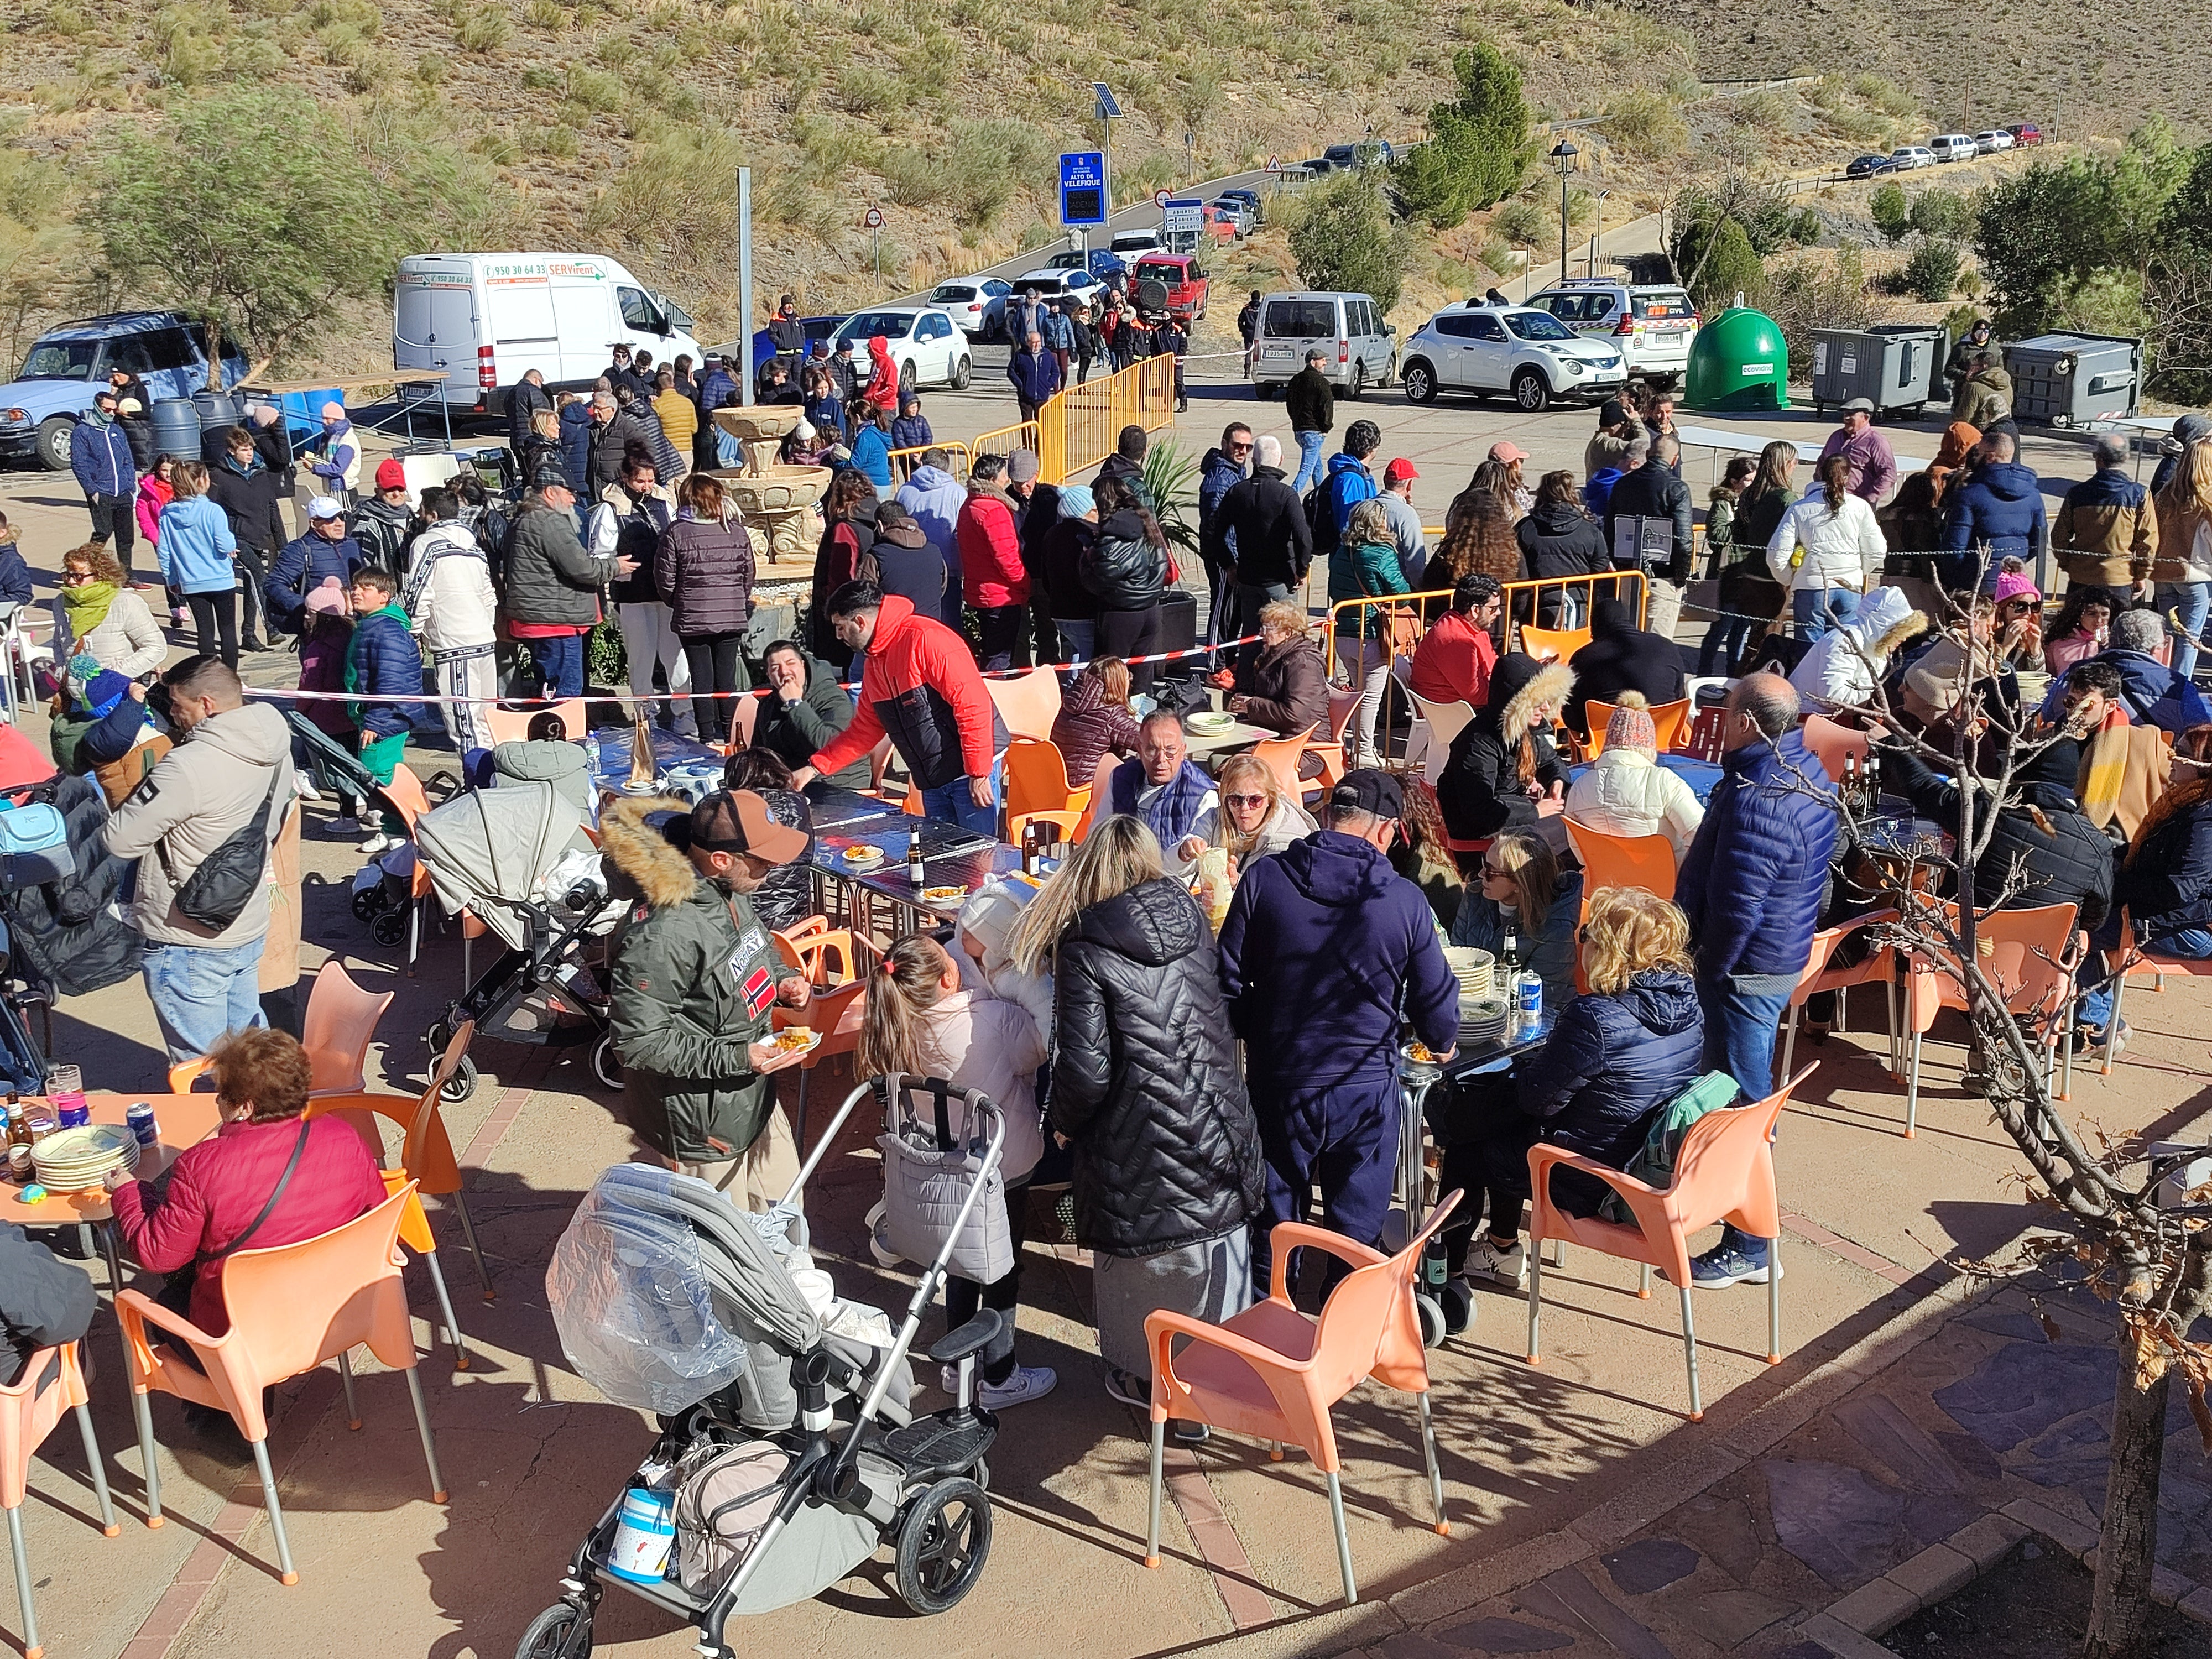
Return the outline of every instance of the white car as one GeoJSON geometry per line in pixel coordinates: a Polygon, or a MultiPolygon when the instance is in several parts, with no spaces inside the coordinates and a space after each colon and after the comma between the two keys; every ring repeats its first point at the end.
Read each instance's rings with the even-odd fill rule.
{"type": "Polygon", "coordinates": [[[1114,234],[1109,241],[1109,251],[1133,263],[1135,257],[1147,252],[1164,249],[1164,243],[1159,231],[1149,230],[1121,231],[1114,234]]]}
{"type": "Polygon", "coordinates": [[[1936,165],[1936,158],[1933,151],[1924,146],[1904,146],[1893,150],[1891,159],[1899,171],[1912,170],[1936,165]]]}
{"type": "Polygon", "coordinates": [[[1105,285],[1100,278],[1086,270],[1047,268],[1029,271],[1013,279],[1011,287],[1014,295],[1026,289],[1034,289],[1042,299],[1049,302],[1069,297],[1086,304],[1093,303],[1103,294],[1105,285]]]}
{"type": "Polygon", "coordinates": [[[1991,129],[1974,134],[1974,140],[1978,152],[1981,154],[1990,154],[2010,150],[2014,148],[2015,141],[2013,134],[2003,129],[1991,129]]]}
{"type": "Polygon", "coordinates": [[[1973,159],[1978,152],[1974,138],[1964,133],[1939,134],[1930,139],[1928,148],[1939,163],[1973,159]]]}
{"type": "Polygon", "coordinates": [[[949,311],[958,326],[973,339],[988,340],[1003,332],[1006,296],[1011,292],[1011,285],[999,277],[959,279],[939,284],[928,296],[928,303],[949,311]]]}
{"type": "Polygon", "coordinates": [[[1616,394],[1626,385],[1626,354],[1606,336],[1586,339],[1547,310],[1529,307],[1461,306],[1437,312],[1406,342],[1400,379],[1409,402],[1429,404],[1443,391],[1510,396],[1522,410],[1538,413],[1555,400],[1596,401],[1616,394]]]}
{"type": "Polygon", "coordinates": [[[1677,284],[1642,285],[1601,277],[1566,279],[1536,295],[1528,304],[1551,313],[1578,334],[1610,341],[1626,355],[1628,373],[1671,389],[1686,374],[1690,351],[1702,322],[1686,290],[1677,284]]]}
{"type": "Polygon", "coordinates": [[[865,370],[868,356],[867,343],[872,336],[883,335],[898,367],[902,389],[933,384],[963,391],[969,383],[973,359],[969,340],[946,308],[933,306],[867,308],[854,314],[839,328],[830,344],[833,356],[842,341],[852,341],[855,362],[865,370]]]}

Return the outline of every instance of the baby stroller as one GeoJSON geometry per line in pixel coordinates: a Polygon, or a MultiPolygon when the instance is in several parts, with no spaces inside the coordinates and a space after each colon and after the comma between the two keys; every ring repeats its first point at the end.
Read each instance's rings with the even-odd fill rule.
{"type": "MultiPolygon", "coordinates": [[[[609,1029],[606,991],[581,959],[591,939],[612,929],[623,907],[611,900],[598,854],[584,832],[584,813],[546,782],[466,792],[422,817],[416,824],[415,846],[440,904],[450,912],[469,911],[501,942],[501,954],[424,1034],[434,1057],[463,1022],[476,1021],[478,1038],[522,1044],[563,1046],[591,1042],[592,1071],[603,1085],[618,1091],[623,1077],[609,1029]]],[[[443,1091],[447,1100],[465,1100],[476,1088],[477,1067],[465,1058],[443,1091]]]]}
{"type": "Polygon", "coordinates": [[[613,1583],[697,1626],[701,1655],[735,1659],[722,1631],[732,1613],[762,1613],[813,1597],[891,1543],[898,1594],[920,1613],[949,1610],[975,1585],[988,1560],[992,1529],[986,1455],[995,1440],[996,1418],[975,1402],[975,1358],[999,1332],[1000,1316],[988,1309],[927,1350],[933,1361],[959,1368],[956,1405],[916,1419],[906,1410],[909,1350],[963,1230],[1000,1163],[1005,1120],[988,1098],[937,1079],[892,1079],[889,1088],[933,1099],[940,1127],[951,1101],[963,1101],[970,1130],[988,1127],[988,1143],[952,1151],[969,1184],[894,1337],[872,1310],[858,1323],[851,1304],[818,1310],[800,1284],[824,1296],[827,1276],[812,1268],[796,1199],[871,1081],[849,1094],[780,1205],[763,1216],[742,1215],[708,1182],[641,1164],[619,1165],[599,1177],[555,1250],[546,1284],[565,1352],[578,1373],[615,1401],[658,1413],[660,1431],[646,1459],[578,1547],[562,1582],[563,1599],[538,1616],[520,1639],[516,1659],[588,1659],[594,1608],[613,1583]]]}
{"type": "MultiPolygon", "coordinates": [[[[359,803],[363,812],[381,808],[400,816],[399,806],[361,763],[358,754],[318,726],[305,711],[295,705],[286,705],[283,715],[295,735],[296,754],[304,756],[307,771],[319,790],[338,794],[347,803],[359,803]]],[[[372,936],[380,945],[398,945],[408,938],[407,907],[411,891],[415,853],[410,843],[368,861],[353,879],[350,905],[356,919],[370,925],[372,936]]]]}

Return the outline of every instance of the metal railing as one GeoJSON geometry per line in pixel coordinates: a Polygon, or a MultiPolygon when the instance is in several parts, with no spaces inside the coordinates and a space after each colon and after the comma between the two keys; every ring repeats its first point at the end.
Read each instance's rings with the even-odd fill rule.
{"type": "Polygon", "coordinates": [[[957,464],[956,479],[963,479],[972,466],[973,452],[969,444],[954,441],[939,441],[927,445],[892,450],[888,456],[896,483],[902,484],[908,481],[921,464],[922,456],[941,451],[957,464]]]}
{"type": "Polygon", "coordinates": [[[1173,358],[1158,357],[1141,361],[1120,372],[1066,388],[1041,407],[1038,419],[992,429],[964,442],[947,441],[890,452],[895,479],[905,483],[928,450],[943,450],[957,462],[963,479],[978,454],[1006,455],[1024,447],[1038,454],[1042,481],[1057,485],[1075,473],[1100,464],[1115,453],[1121,428],[1134,423],[1149,432],[1173,424],[1175,403],[1173,358]]]}

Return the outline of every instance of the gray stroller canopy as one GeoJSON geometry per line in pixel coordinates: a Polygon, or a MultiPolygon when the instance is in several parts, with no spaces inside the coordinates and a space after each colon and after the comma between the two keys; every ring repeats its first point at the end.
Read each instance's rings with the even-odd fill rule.
{"type": "MultiPolygon", "coordinates": [[[[562,896],[539,890],[547,874],[574,848],[590,848],[582,810],[562,798],[550,782],[467,791],[418,819],[414,837],[439,902],[452,914],[488,896],[516,902],[558,902],[562,896]]],[[[528,932],[523,919],[503,904],[478,904],[478,918],[512,950],[527,949],[528,932]]]]}

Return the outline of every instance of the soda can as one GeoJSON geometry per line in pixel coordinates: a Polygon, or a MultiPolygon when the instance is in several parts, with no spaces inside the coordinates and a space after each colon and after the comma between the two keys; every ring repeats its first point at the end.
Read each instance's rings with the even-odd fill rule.
{"type": "Polygon", "coordinates": [[[61,1105],[58,1109],[59,1127],[65,1129],[86,1126],[90,1123],[91,1109],[88,1103],[70,1105],[61,1105]]]}
{"type": "Polygon", "coordinates": [[[1534,972],[1522,972],[1516,989],[1517,1022],[1523,1030],[1532,1030],[1540,1023],[1543,1006],[1543,988],[1540,978],[1534,972]]]}
{"type": "Polygon", "coordinates": [[[159,1128],[154,1108],[147,1102],[138,1102],[127,1108],[126,1121],[139,1146],[149,1149],[159,1144],[159,1128]]]}

